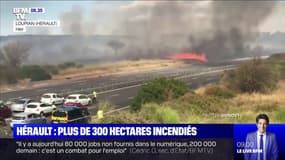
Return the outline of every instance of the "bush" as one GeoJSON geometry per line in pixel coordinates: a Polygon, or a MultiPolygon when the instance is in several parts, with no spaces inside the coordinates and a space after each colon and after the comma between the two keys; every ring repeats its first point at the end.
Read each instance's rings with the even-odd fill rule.
{"type": "Polygon", "coordinates": [[[267,60],[267,62],[279,72],[280,76],[281,79],[285,79],[285,53],[281,54],[275,54],[270,56],[267,60]]]}
{"type": "Polygon", "coordinates": [[[2,65],[4,66],[0,66],[0,84],[3,83],[3,84],[7,83],[9,84],[13,84],[18,82],[18,79],[17,68],[9,67],[2,65]]]}
{"type": "Polygon", "coordinates": [[[276,120],[282,123],[285,123],[285,115],[284,117],[285,113],[285,109],[283,105],[283,108],[279,109],[277,112],[275,118],[276,116],[276,120]]]}
{"type": "Polygon", "coordinates": [[[57,67],[53,65],[44,65],[43,68],[44,69],[50,74],[55,75],[57,75],[59,72],[57,67]]]}
{"type": "Polygon", "coordinates": [[[146,121],[152,123],[179,123],[179,115],[176,110],[173,109],[167,106],[162,105],[162,106],[158,104],[154,103],[147,103],[149,104],[144,104],[140,112],[138,112],[138,114],[145,118],[146,121]]]}
{"type": "Polygon", "coordinates": [[[143,116],[135,113],[131,113],[127,111],[120,111],[116,113],[111,114],[113,115],[108,115],[104,116],[104,118],[97,120],[99,119],[95,119],[91,122],[94,123],[99,123],[116,124],[134,123],[150,123],[150,122],[146,120],[143,116]]]}
{"type": "Polygon", "coordinates": [[[52,78],[50,74],[45,70],[39,66],[37,65],[32,65],[28,66],[24,66],[20,69],[19,73],[21,78],[30,78],[32,82],[33,81],[48,80],[52,78]]]}
{"type": "Polygon", "coordinates": [[[58,68],[64,70],[65,69],[72,68],[77,66],[76,63],[72,62],[66,62],[62,64],[60,64],[59,63],[58,68]]]}
{"type": "Polygon", "coordinates": [[[162,108],[158,110],[157,111],[156,116],[157,114],[158,123],[179,123],[179,114],[175,110],[168,107],[164,107],[166,108],[162,108]]]}
{"type": "Polygon", "coordinates": [[[131,105],[131,110],[133,111],[137,111],[141,109],[142,104],[152,102],[160,104],[160,103],[173,98],[177,98],[185,94],[188,90],[187,86],[182,82],[177,80],[164,78],[158,78],[160,79],[155,79],[148,82],[144,85],[142,87],[139,91],[137,96],[132,100],[131,105]]]}
{"type": "Polygon", "coordinates": [[[230,102],[229,100],[213,96],[203,96],[196,94],[190,93],[188,93],[183,96],[169,104],[167,105],[170,105],[182,115],[186,115],[186,117],[190,116],[187,114],[191,114],[200,115],[206,113],[222,113],[228,110],[229,106],[231,106],[230,102]]]}
{"type": "Polygon", "coordinates": [[[262,60],[257,58],[250,61],[240,66],[233,72],[229,72],[225,73],[230,75],[224,75],[223,82],[227,83],[225,85],[229,86],[231,88],[235,88],[242,92],[250,92],[248,93],[257,92],[263,92],[263,93],[271,91],[276,88],[277,83],[278,79],[278,75],[275,69],[273,68],[262,60]]]}
{"type": "Polygon", "coordinates": [[[224,98],[231,98],[235,96],[234,92],[227,88],[223,86],[217,84],[213,85],[215,84],[211,85],[210,85],[205,88],[205,90],[204,94],[206,95],[210,95],[219,97],[224,98]]]}

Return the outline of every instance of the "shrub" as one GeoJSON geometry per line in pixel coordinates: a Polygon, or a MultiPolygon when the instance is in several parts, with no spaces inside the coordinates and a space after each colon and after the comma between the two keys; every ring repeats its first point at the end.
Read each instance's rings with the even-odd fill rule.
{"type": "Polygon", "coordinates": [[[93,120],[92,123],[99,123],[116,124],[135,123],[150,123],[141,115],[135,113],[131,113],[127,111],[123,112],[119,111],[119,112],[104,116],[104,118],[98,120],[98,119],[93,120]]]}
{"type": "Polygon", "coordinates": [[[18,79],[17,68],[15,68],[7,66],[0,66],[0,84],[3,83],[13,84],[18,82],[18,79]]]}
{"type": "Polygon", "coordinates": [[[179,123],[179,114],[174,109],[167,107],[163,107],[165,108],[162,108],[158,110],[157,111],[156,115],[157,117],[158,123],[179,123]]]}
{"type": "Polygon", "coordinates": [[[257,58],[241,65],[233,72],[228,72],[223,78],[223,82],[224,82],[231,88],[235,88],[242,92],[250,92],[248,93],[257,92],[267,92],[272,90],[276,88],[277,83],[278,79],[278,75],[275,69],[273,68],[262,60],[257,58]]]}
{"type": "Polygon", "coordinates": [[[282,123],[285,123],[285,115],[284,117],[285,113],[285,109],[283,105],[283,108],[279,109],[277,112],[275,118],[276,116],[276,120],[282,123]]]}
{"type": "Polygon", "coordinates": [[[210,95],[219,97],[224,98],[231,98],[235,96],[234,92],[227,88],[223,86],[217,84],[213,84],[208,86],[205,88],[205,90],[204,94],[206,95],[210,95]]]}
{"type": "Polygon", "coordinates": [[[72,68],[77,66],[76,63],[72,62],[66,62],[62,64],[60,64],[59,63],[58,68],[64,70],[65,69],[72,68]]]}
{"type": "Polygon", "coordinates": [[[53,65],[44,65],[43,68],[44,69],[50,74],[55,75],[57,75],[59,72],[57,67],[53,65]]]}
{"type": "Polygon", "coordinates": [[[155,79],[148,82],[144,85],[142,87],[139,91],[137,96],[132,100],[131,105],[131,110],[133,111],[137,111],[141,109],[142,104],[152,102],[160,104],[160,103],[173,98],[177,98],[185,94],[188,90],[187,86],[182,82],[177,80],[164,78],[157,78],[159,79],[155,79]]]}
{"type": "Polygon", "coordinates": [[[267,62],[279,72],[280,76],[281,79],[285,79],[285,53],[281,54],[275,54],[270,56],[267,60],[267,62]]]}
{"type": "Polygon", "coordinates": [[[231,105],[229,101],[226,99],[221,98],[214,96],[203,96],[196,94],[190,93],[188,93],[183,96],[179,98],[180,99],[174,101],[174,104],[172,101],[172,108],[173,108],[183,115],[184,114],[190,114],[188,113],[200,115],[206,113],[222,113],[228,110],[229,106],[231,105]]]}
{"type": "Polygon", "coordinates": [[[20,69],[19,73],[20,71],[20,77],[23,78],[30,78],[32,82],[33,81],[48,80],[52,78],[50,74],[45,70],[39,66],[37,65],[32,65],[28,66],[24,66],[20,69]]]}

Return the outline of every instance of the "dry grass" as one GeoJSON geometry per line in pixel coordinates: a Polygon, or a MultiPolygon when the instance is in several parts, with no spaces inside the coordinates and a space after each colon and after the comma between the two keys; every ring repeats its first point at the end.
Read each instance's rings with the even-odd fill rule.
{"type": "MultiPolygon", "coordinates": [[[[285,123],[285,81],[280,81],[278,84],[278,89],[268,94],[253,93],[251,94],[239,94],[234,98],[224,101],[227,101],[229,105],[228,110],[222,111],[224,112],[208,113],[201,115],[193,114],[191,118],[190,116],[187,120],[188,123],[244,123],[254,123],[254,119],[257,114],[264,113],[269,115],[271,122],[276,123],[285,123]],[[235,118],[223,118],[219,117],[223,114],[238,114],[239,116],[235,118]]],[[[200,95],[204,95],[206,87],[202,87],[195,90],[195,94],[196,93],[200,95]]]]}
{"type": "MultiPolygon", "coordinates": [[[[242,123],[255,123],[255,118],[258,114],[263,113],[267,114],[270,118],[270,123],[285,123],[285,81],[281,81],[283,82],[278,83],[278,89],[270,94],[260,94],[256,93],[250,94],[238,94],[235,98],[225,99],[207,95],[203,95],[203,91],[206,87],[202,87],[194,91],[199,94],[188,93],[181,97],[177,99],[172,99],[165,102],[159,105],[157,104],[146,104],[142,106],[142,111],[137,113],[133,113],[128,111],[116,113],[106,116],[106,120],[105,123],[115,122],[120,123],[161,123],[158,119],[156,114],[154,114],[156,110],[168,108],[172,110],[168,111],[165,111],[164,116],[169,117],[172,111],[177,114],[173,117],[179,117],[179,123],[197,123],[201,124],[206,123],[225,123],[229,124],[242,123]]],[[[100,122],[94,121],[92,123],[98,123],[100,122]]]]}
{"type": "Polygon", "coordinates": [[[85,77],[85,78],[89,77],[100,76],[104,76],[112,74],[134,73],[135,73],[152,70],[158,70],[164,68],[171,67],[175,67],[181,65],[182,65],[182,63],[177,61],[165,60],[140,60],[138,61],[124,61],[113,63],[106,64],[90,65],[80,68],[71,68],[63,71],[58,75],[54,76],[53,79],[65,79],[66,77],[73,78],[80,78],[85,77]]]}
{"type": "Polygon", "coordinates": [[[26,80],[20,82],[16,84],[10,85],[0,85],[1,92],[20,90],[30,88],[28,89],[47,86],[53,85],[70,83],[84,79],[99,77],[103,76],[123,74],[136,73],[158,70],[166,68],[172,68],[179,67],[183,66],[183,62],[179,61],[166,60],[162,60],[156,59],[158,60],[150,60],[128,61],[123,61],[112,63],[106,64],[90,65],[79,68],[73,68],[67,69],[63,71],[56,75],[50,80],[35,82],[30,82],[26,80]]]}

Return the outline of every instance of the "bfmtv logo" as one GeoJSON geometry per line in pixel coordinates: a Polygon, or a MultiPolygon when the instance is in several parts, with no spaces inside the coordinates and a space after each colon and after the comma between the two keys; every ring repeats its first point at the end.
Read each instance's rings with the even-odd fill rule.
{"type": "Polygon", "coordinates": [[[39,7],[34,7],[32,8],[13,8],[13,14],[15,14],[16,18],[16,20],[26,20],[25,16],[26,14],[35,13],[45,13],[45,8],[39,7]]]}

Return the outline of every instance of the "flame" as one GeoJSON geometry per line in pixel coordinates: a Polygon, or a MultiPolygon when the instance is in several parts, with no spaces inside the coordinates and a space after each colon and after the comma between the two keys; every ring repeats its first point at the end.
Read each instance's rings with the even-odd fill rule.
{"type": "Polygon", "coordinates": [[[167,57],[174,60],[194,60],[202,62],[208,62],[208,60],[205,54],[203,53],[199,54],[195,53],[179,53],[175,54],[171,56],[167,57]]]}

